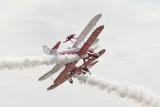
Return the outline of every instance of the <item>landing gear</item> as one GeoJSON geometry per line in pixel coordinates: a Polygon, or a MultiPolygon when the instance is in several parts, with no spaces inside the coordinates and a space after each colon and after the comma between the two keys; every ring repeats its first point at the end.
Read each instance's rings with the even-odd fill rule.
{"type": "Polygon", "coordinates": [[[69,79],[69,81],[72,85],[73,84],[73,80],[71,79],[69,79]]]}
{"type": "Polygon", "coordinates": [[[84,76],[86,73],[87,72],[83,72],[84,76]]]}
{"type": "Polygon", "coordinates": [[[85,76],[86,72],[88,72],[91,76],[91,74],[87,66],[83,66],[82,70],[81,71],[85,76]]]}
{"type": "Polygon", "coordinates": [[[85,68],[82,70],[89,71],[89,70],[86,65],[85,68]]]}
{"type": "Polygon", "coordinates": [[[85,75],[87,73],[83,70],[80,71],[85,75]]]}

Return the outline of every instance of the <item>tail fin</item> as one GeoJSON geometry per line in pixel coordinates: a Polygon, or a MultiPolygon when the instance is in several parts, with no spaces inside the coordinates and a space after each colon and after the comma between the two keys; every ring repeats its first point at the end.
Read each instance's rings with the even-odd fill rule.
{"type": "Polygon", "coordinates": [[[58,49],[61,42],[60,40],[51,50],[51,52],[50,50],[51,54],[57,52],[57,48],[58,49]]]}
{"type": "Polygon", "coordinates": [[[57,52],[57,50],[61,42],[60,40],[55,46],[51,49],[46,46],[43,46],[43,50],[45,54],[50,55],[57,52]]]}

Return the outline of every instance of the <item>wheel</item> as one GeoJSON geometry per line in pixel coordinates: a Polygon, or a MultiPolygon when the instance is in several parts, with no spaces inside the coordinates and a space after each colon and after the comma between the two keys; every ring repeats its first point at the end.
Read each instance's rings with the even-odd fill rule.
{"type": "Polygon", "coordinates": [[[72,78],[71,80],[70,78],[69,81],[72,85],[73,81],[72,78]]]}
{"type": "Polygon", "coordinates": [[[84,76],[86,73],[87,72],[83,72],[84,76]]]}

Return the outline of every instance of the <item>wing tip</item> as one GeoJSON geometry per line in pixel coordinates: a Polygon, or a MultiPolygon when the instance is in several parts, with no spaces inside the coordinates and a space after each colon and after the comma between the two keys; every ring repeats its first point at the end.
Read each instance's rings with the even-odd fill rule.
{"type": "Polygon", "coordinates": [[[43,75],[43,76],[38,79],[38,81],[41,81],[46,79],[50,76],[50,72],[47,72],[47,73],[43,75]]]}
{"type": "Polygon", "coordinates": [[[96,15],[100,17],[102,16],[102,13],[98,14],[96,15]]]}
{"type": "Polygon", "coordinates": [[[102,16],[101,12],[100,14],[97,14],[94,18],[98,19],[99,20],[102,16]]]}
{"type": "Polygon", "coordinates": [[[40,81],[45,80],[41,77],[37,80],[40,81]]]}
{"type": "Polygon", "coordinates": [[[47,90],[51,90],[55,88],[57,86],[54,84],[52,85],[51,86],[47,88],[47,90]]]}

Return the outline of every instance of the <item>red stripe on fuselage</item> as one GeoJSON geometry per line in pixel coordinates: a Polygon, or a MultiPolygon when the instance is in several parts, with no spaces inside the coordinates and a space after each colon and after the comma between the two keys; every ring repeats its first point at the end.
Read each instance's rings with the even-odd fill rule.
{"type": "MultiPolygon", "coordinates": [[[[62,55],[71,54],[77,54],[79,50],[79,49],[75,50],[70,50],[58,52],[58,54],[62,55]]],[[[88,50],[86,53],[88,52],[93,53],[93,51],[92,50],[88,50]]]]}

